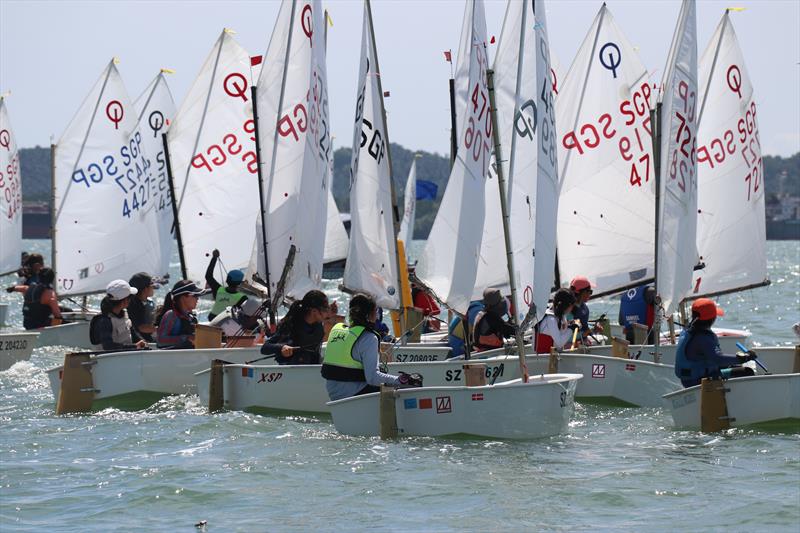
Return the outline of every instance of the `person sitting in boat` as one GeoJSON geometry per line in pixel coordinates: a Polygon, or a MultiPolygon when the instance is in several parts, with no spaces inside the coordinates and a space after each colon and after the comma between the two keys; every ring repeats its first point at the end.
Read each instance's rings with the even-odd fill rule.
{"type": "Polygon", "coordinates": [[[220,255],[219,250],[215,249],[212,253],[212,257],[205,274],[205,280],[211,290],[215,302],[208,315],[208,320],[210,321],[227,308],[242,303],[247,297],[247,295],[239,291],[239,287],[244,280],[244,272],[238,269],[229,271],[226,278],[226,285],[224,288],[214,277],[214,270],[220,255]]]}
{"type": "Polygon", "coordinates": [[[724,316],[724,311],[708,298],[699,298],[693,302],[691,309],[691,322],[682,332],[678,341],[676,350],[675,373],[685,388],[699,385],[703,377],[716,378],[722,377],[727,378],[749,376],[755,375],[753,369],[739,365],[745,362],[756,358],[756,354],[751,350],[743,354],[732,356],[723,354],[717,337],[711,328],[717,316],[724,316]]]}
{"type": "Polygon", "coordinates": [[[495,288],[486,288],[483,293],[483,310],[477,314],[472,332],[473,347],[477,352],[502,347],[506,338],[515,336],[516,327],[502,318],[508,313],[508,302],[502,295],[500,290],[495,288]]]}
{"type": "Polygon", "coordinates": [[[157,344],[159,348],[172,348],[179,349],[194,348],[195,331],[197,320],[194,310],[197,305],[199,297],[207,292],[196,286],[194,282],[187,280],[179,280],[167,295],[161,310],[161,314],[157,318],[157,344]]]}
{"type": "Polygon", "coordinates": [[[156,308],[155,303],[151,298],[158,287],[154,282],[153,278],[148,273],[140,272],[131,277],[129,281],[130,286],[137,290],[128,304],[127,313],[131,323],[131,332],[133,340],[143,340],[149,343],[155,342],[155,314],[156,308]]]}
{"type": "Polygon", "coordinates": [[[422,334],[441,331],[440,320],[437,318],[441,311],[433,297],[415,282],[411,282],[411,289],[413,306],[423,314],[425,318],[423,325],[422,334]]]}
{"type": "Polygon", "coordinates": [[[227,308],[210,322],[210,325],[222,329],[223,333],[227,338],[242,335],[254,335],[259,332],[260,328],[259,320],[262,316],[265,308],[259,301],[254,298],[248,298],[238,305],[227,308]]]}
{"type": "Polygon", "coordinates": [[[292,303],[286,315],[279,321],[275,333],[267,339],[261,349],[261,355],[274,355],[277,363],[289,365],[320,364],[324,331],[323,323],[331,309],[327,296],[319,290],[309,290],[302,299],[292,303]]]}
{"type": "Polygon", "coordinates": [[[38,253],[26,254],[21,263],[21,268],[17,271],[17,275],[20,279],[19,283],[6,287],[6,292],[25,292],[28,286],[35,284],[40,282],[40,275],[41,271],[44,267],[44,260],[42,255],[38,253]]]}
{"type": "Polygon", "coordinates": [[[421,377],[402,373],[398,376],[381,372],[379,366],[379,335],[373,330],[377,314],[377,305],[373,297],[363,294],[355,294],[349,303],[349,326],[344,323],[337,323],[331,330],[324,355],[321,373],[326,380],[326,388],[331,401],[378,391],[381,384],[396,386],[421,386],[421,377]]]}
{"type": "Polygon", "coordinates": [[[100,306],[101,313],[92,318],[90,325],[90,340],[92,344],[101,346],[103,350],[128,350],[143,349],[147,347],[147,341],[140,339],[134,343],[131,333],[131,322],[126,313],[132,296],[138,294],[138,289],[129,285],[125,280],[113,280],[107,286],[106,295],[102,300],[100,306]]]}
{"type": "Polygon", "coordinates": [[[634,328],[633,324],[636,323],[647,326],[648,330],[647,344],[654,344],[655,338],[653,327],[655,319],[655,288],[650,285],[643,285],[629,290],[621,296],[619,316],[619,324],[623,326],[623,330],[626,340],[633,344],[635,341],[634,328]]]}
{"type": "Polygon", "coordinates": [[[571,325],[567,317],[575,305],[576,301],[573,291],[561,288],[554,294],[551,306],[547,309],[543,318],[535,327],[536,338],[535,345],[536,353],[549,353],[552,347],[560,351],[570,346],[573,335],[573,329],[579,327],[576,323],[571,325]]]}
{"type": "Polygon", "coordinates": [[[22,285],[16,286],[15,291],[24,292],[23,309],[22,307],[24,329],[34,329],[61,324],[63,322],[55,290],[52,285],[55,279],[55,272],[48,268],[43,268],[38,273],[39,281],[28,286],[22,285]]]}
{"type": "Polygon", "coordinates": [[[585,276],[576,276],[570,283],[570,288],[576,301],[571,313],[571,318],[579,321],[580,325],[579,332],[581,339],[595,333],[602,332],[602,327],[596,324],[594,328],[589,327],[589,319],[590,313],[587,303],[593,292],[591,283],[585,276]]]}
{"type": "MultiPolygon", "coordinates": [[[[465,340],[467,337],[465,333],[462,315],[456,315],[448,325],[448,344],[451,350],[449,358],[457,357],[465,354],[466,345],[465,340]]],[[[485,308],[481,300],[470,301],[467,313],[468,325],[469,332],[473,330],[476,317],[485,308]]]]}

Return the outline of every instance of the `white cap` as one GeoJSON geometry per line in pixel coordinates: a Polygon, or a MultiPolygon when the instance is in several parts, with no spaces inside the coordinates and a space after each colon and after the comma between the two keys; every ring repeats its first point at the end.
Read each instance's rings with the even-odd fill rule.
{"type": "Polygon", "coordinates": [[[122,300],[130,296],[138,293],[138,289],[130,286],[128,282],[124,280],[118,279],[110,282],[107,286],[106,293],[114,300],[122,300]]]}

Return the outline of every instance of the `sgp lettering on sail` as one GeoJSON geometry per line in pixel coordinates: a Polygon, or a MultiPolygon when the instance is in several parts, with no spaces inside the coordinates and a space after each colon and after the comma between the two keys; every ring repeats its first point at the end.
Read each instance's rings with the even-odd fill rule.
{"type": "Polygon", "coordinates": [[[255,125],[253,119],[247,119],[242,125],[240,131],[228,132],[219,137],[218,141],[199,151],[192,157],[191,166],[196,169],[201,170],[205,169],[209,173],[213,173],[216,169],[239,160],[244,163],[245,167],[250,174],[257,174],[258,168],[255,150],[255,125]]]}
{"type": "Polygon", "coordinates": [[[22,194],[19,175],[19,165],[18,152],[15,152],[9,162],[5,169],[0,169],[0,203],[6,204],[6,216],[9,220],[13,220],[20,214],[22,206],[22,194]]]}
{"type": "Polygon", "coordinates": [[[117,186],[122,194],[121,217],[130,218],[133,213],[148,206],[156,187],[153,181],[150,170],[150,161],[143,155],[141,147],[141,134],[137,129],[130,136],[126,142],[116,150],[82,166],[74,171],[71,178],[74,183],[85,186],[88,191],[96,190],[99,186],[117,186]]]}
{"type": "Polygon", "coordinates": [[[305,141],[310,143],[312,147],[316,149],[317,154],[320,159],[327,162],[331,156],[332,147],[328,117],[328,98],[327,89],[318,70],[318,65],[314,64],[310,86],[303,101],[289,104],[278,121],[277,131],[281,138],[297,142],[305,141]]]}
{"type": "Polygon", "coordinates": [[[647,82],[643,82],[629,97],[619,101],[616,109],[611,108],[607,111],[599,114],[597,118],[578,125],[575,129],[564,134],[562,138],[562,146],[568,150],[574,150],[581,156],[603,146],[604,142],[614,140],[621,158],[630,164],[629,177],[629,184],[634,187],[640,187],[649,181],[652,171],[650,145],[651,147],[650,102],[653,87],[647,82]]]}

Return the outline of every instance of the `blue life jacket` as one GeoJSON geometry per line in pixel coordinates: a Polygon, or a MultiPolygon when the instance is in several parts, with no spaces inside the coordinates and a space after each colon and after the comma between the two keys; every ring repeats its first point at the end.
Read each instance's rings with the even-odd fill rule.
{"type": "Polygon", "coordinates": [[[629,290],[621,296],[619,321],[622,326],[627,329],[631,328],[633,323],[637,323],[648,326],[647,321],[647,304],[645,298],[645,293],[648,286],[643,285],[629,290]]]}
{"type": "MultiPolygon", "coordinates": [[[[465,354],[465,345],[464,330],[461,317],[457,315],[451,321],[448,326],[448,344],[451,349],[450,357],[454,357],[465,354]]],[[[471,329],[479,312],[483,310],[484,306],[481,300],[470,302],[467,315],[469,323],[471,329]]]]}
{"type": "Polygon", "coordinates": [[[722,368],[735,365],[739,362],[735,356],[727,356],[722,354],[716,334],[709,329],[686,329],[681,334],[676,347],[675,374],[685,387],[698,385],[704,377],[716,378],[720,377],[722,368]]]}

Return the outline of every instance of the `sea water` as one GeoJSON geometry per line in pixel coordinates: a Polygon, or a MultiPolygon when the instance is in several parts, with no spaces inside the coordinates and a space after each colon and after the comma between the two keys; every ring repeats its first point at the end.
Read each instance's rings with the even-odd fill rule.
{"type": "MultiPolygon", "coordinates": [[[[673,530],[798,531],[800,527],[800,435],[738,428],[712,435],[672,429],[670,414],[662,409],[615,408],[577,404],[567,435],[524,442],[477,439],[408,438],[393,442],[340,436],[328,417],[264,416],[233,412],[208,415],[196,396],[173,396],[144,411],[128,413],[110,409],[88,416],[56,416],[44,369],[62,362],[63,349],[37,348],[31,359],[0,373],[0,531],[196,531],[195,523],[204,531],[367,530],[473,531],[546,530],[673,530]]],[[[800,318],[800,258],[796,242],[767,242],[771,286],[718,299],[727,312],[718,325],[752,330],[752,345],[797,344],[791,325],[800,318]]],[[[1,292],[0,302],[11,303],[11,330],[21,327],[20,296],[1,292]]],[[[617,301],[591,302],[592,315],[617,316],[617,301]]],[[[27,248],[49,254],[49,242],[25,241],[27,248]]],[[[329,282],[325,290],[334,295],[337,282],[329,282]]],[[[178,279],[178,266],[173,263],[173,282],[178,279]]],[[[1,277],[3,287],[14,280],[1,277]]]]}

